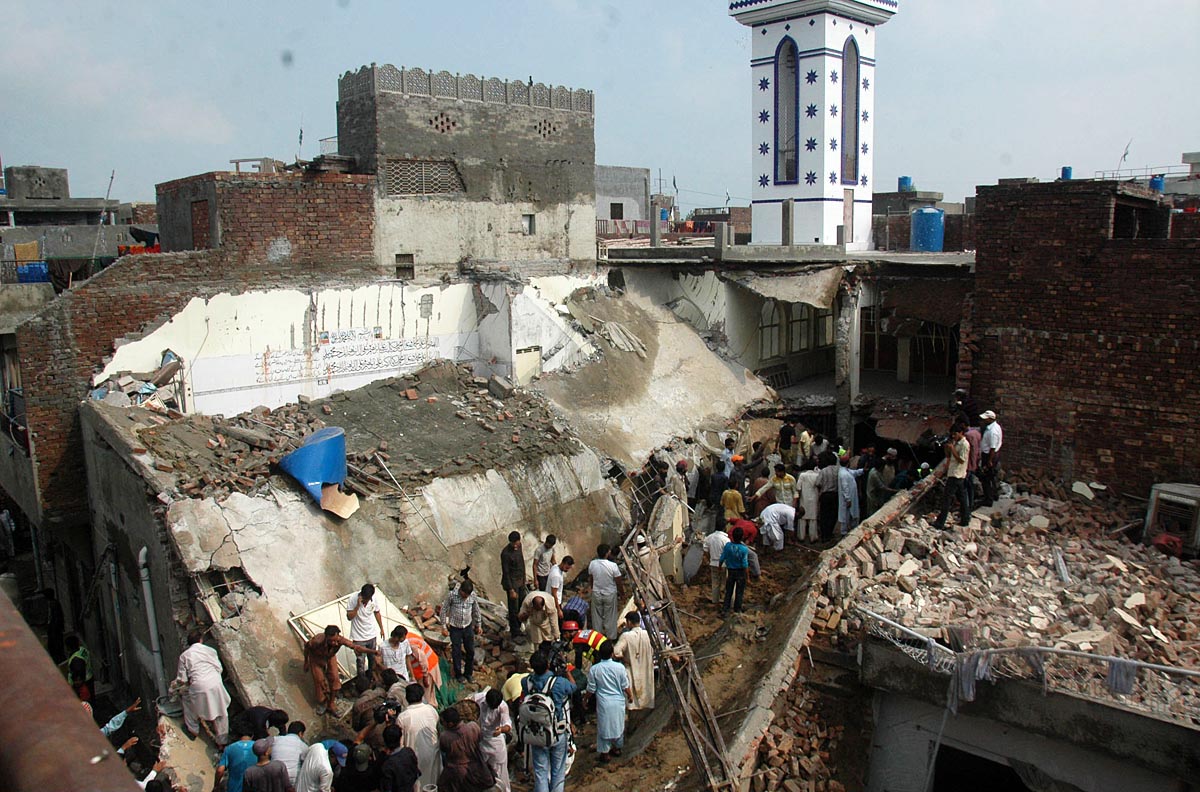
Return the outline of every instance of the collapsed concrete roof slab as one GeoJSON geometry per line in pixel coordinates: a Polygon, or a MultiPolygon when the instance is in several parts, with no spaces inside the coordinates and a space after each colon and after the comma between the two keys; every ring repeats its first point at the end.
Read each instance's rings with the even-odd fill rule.
{"type": "Polygon", "coordinates": [[[835,266],[809,271],[772,274],[749,273],[733,275],[721,275],[723,279],[743,287],[765,298],[790,303],[804,303],[823,310],[830,309],[833,305],[844,274],[843,267],[835,266]]]}
{"type": "Polygon", "coordinates": [[[759,379],[739,364],[726,360],[713,351],[689,324],[645,295],[632,291],[619,298],[601,296],[583,305],[588,313],[603,321],[618,322],[645,346],[645,358],[637,351],[622,351],[601,340],[604,356],[572,372],[545,375],[532,386],[544,394],[584,442],[627,465],[640,464],[650,452],[676,438],[691,436],[698,425],[724,425],[731,416],[739,416],[748,404],[771,397],[770,391],[759,379]]]}

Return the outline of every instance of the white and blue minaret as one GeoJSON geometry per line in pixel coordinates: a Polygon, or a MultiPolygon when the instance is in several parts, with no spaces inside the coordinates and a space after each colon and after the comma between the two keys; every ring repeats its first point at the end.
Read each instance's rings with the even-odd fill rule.
{"type": "Polygon", "coordinates": [[[871,231],[874,150],[875,28],[886,21],[899,9],[897,0],[733,0],[729,14],[752,30],[752,78],[753,244],[844,245],[849,250],[867,250],[871,231]],[[791,240],[783,240],[785,203],[792,199],[791,240]]]}

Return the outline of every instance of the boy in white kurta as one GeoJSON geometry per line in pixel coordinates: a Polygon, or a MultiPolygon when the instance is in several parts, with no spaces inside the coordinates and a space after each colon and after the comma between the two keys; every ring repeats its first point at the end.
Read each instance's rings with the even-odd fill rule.
{"type": "Polygon", "coordinates": [[[500,691],[494,688],[474,694],[471,698],[479,705],[479,717],[478,721],[481,731],[479,746],[483,759],[496,777],[496,788],[501,792],[511,792],[511,783],[509,777],[506,735],[511,733],[512,727],[508,704],[504,702],[500,691]]]}

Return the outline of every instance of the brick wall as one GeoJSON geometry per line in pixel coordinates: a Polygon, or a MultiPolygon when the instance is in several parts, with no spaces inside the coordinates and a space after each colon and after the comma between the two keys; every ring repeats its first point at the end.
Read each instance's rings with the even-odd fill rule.
{"type": "MultiPolygon", "coordinates": [[[[911,225],[911,214],[893,214],[891,215],[873,215],[872,221],[875,249],[880,250],[906,251],[910,249],[911,225]]],[[[974,223],[974,215],[961,215],[945,214],[943,252],[953,252],[974,249],[975,244],[974,223]]]]}
{"type": "Polygon", "coordinates": [[[1191,239],[1200,238],[1200,213],[1193,212],[1176,214],[1172,215],[1171,237],[1175,239],[1191,239]]]}
{"type": "Polygon", "coordinates": [[[140,202],[131,204],[131,223],[136,224],[148,224],[152,225],[157,224],[157,216],[156,205],[153,203],[147,203],[140,202]]]}
{"type": "Polygon", "coordinates": [[[1005,430],[1005,462],[1038,470],[1053,477],[1093,479],[1139,494],[1156,481],[1200,481],[1200,392],[1193,380],[1200,367],[1200,293],[1194,275],[1200,263],[1200,239],[1111,239],[1115,205],[1132,202],[1153,208],[1155,199],[1149,192],[1111,182],[1071,182],[1067,183],[980,188],[976,214],[978,243],[975,295],[970,325],[973,367],[970,384],[982,409],[995,409],[1005,430]]]}
{"type": "Polygon", "coordinates": [[[873,215],[872,220],[875,249],[880,250],[907,251],[910,245],[911,219],[908,214],[894,214],[892,215],[873,215]]]}
{"type": "Polygon", "coordinates": [[[191,229],[192,249],[201,250],[211,248],[210,201],[206,199],[191,201],[191,229]]]}
{"type": "Polygon", "coordinates": [[[220,247],[228,260],[239,260],[247,264],[278,263],[285,260],[314,262],[367,261],[373,254],[375,221],[374,212],[375,179],[372,175],[287,173],[277,174],[213,172],[161,184],[157,186],[159,224],[164,252],[220,247]],[[203,222],[196,223],[193,208],[200,201],[208,201],[208,241],[203,245],[203,222]]]}
{"type": "Polygon", "coordinates": [[[316,177],[264,174],[207,174],[160,186],[159,207],[187,226],[175,228],[176,240],[191,241],[191,205],[196,195],[215,194],[221,249],[125,257],[87,281],[66,292],[17,329],[17,344],[25,391],[33,460],[41,497],[44,524],[67,525],[87,520],[87,498],[77,405],[87,396],[92,376],[113,352],[116,340],[138,338],[183,308],[193,298],[265,288],[325,288],[374,282],[380,277],[373,257],[373,177],[324,174],[316,177]]]}

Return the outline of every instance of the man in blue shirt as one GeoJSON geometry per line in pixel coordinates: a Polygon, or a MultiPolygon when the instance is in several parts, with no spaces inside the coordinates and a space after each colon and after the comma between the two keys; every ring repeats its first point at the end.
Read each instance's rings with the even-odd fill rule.
{"type": "Polygon", "coordinates": [[[226,746],[216,769],[213,788],[214,792],[220,788],[220,783],[223,776],[228,776],[227,792],[242,792],[245,770],[258,763],[253,750],[252,728],[247,719],[239,717],[231,727],[232,732],[238,736],[238,740],[226,746]]]}
{"type": "MultiPolygon", "coordinates": [[[[549,694],[554,704],[558,720],[568,720],[568,702],[577,689],[569,666],[565,671],[566,677],[558,676],[549,671],[547,658],[542,652],[535,652],[531,659],[532,673],[521,681],[525,695],[545,690],[549,684],[549,694]]],[[[533,792],[564,792],[565,770],[570,738],[569,727],[554,745],[547,747],[531,746],[534,777],[533,792]]]]}
{"type": "Polygon", "coordinates": [[[744,533],[741,527],[735,527],[731,535],[731,540],[722,550],[718,565],[728,569],[722,612],[723,616],[729,613],[732,598],[734,612],[743,612],[743,599],[749,564],[749,550],[743,543],[744,533]]]}

